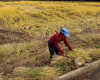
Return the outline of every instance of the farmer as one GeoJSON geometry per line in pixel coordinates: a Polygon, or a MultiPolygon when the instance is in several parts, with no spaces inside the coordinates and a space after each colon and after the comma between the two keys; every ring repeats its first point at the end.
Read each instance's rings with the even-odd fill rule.
{"type": "Polygon", "coordinates": [[[65,56],[64,52],[62,51],[58,44],[62,41],[64,41],[65,45],[72,51],[73,51],[70,45],[68,44],[66,36],[67,37],[69,37],[69,34],[67,29],[65,28],[64,28],[59,32],[61,33],[57,33],[50,38],[48,42],[48,45],[50,53],[50,60],[54,54],[54,50],[57,55],[61,55],[65,56]]]}

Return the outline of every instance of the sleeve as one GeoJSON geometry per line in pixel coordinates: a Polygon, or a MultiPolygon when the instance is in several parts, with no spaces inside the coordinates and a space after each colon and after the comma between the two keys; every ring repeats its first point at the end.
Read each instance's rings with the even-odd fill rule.
{"type": "Polygon", "coordinates": [[[58,44],[59,44],[59,42],[55,42],[55,45],[59,52],[63,55],[64,55],[64,53],[61,49],[58,44]]]}
{"type": "Polygon", "coordinates": [[[66,37],[64,40],[65,45],[72,51],[72,47],[68,44],[66,37]]]}
{"type": "Polygon", "coordinates": [[[63,55],[64,55],[64,53],[59,46],[59,41],[56,39],[59,37],[55,36],[55,45],[58,51],[63,55]]]}

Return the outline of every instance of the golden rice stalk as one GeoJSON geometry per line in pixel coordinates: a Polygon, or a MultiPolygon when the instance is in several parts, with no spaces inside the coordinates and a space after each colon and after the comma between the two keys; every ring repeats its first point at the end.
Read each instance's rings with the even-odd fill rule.
{"type": "Polygon", "coordinates": [[[78,56],[78,58],[82,58],[85,62],[90,62],[92,60],[89,56],[83,49],[79,48],[75,48],[74,50],[74,54],[73,52],[69,52],[68,55],[70,57],[76,59],[78,56]]]}
{"type": "Polygon", "coordinates": [[[54,66],[61,63],[62,62],[66,62],[67,63],[68,62],[68,58],[66,57],[55,55],[54,55],[52,59],[50,64],[52,65],[50,66],[54,66]]]}

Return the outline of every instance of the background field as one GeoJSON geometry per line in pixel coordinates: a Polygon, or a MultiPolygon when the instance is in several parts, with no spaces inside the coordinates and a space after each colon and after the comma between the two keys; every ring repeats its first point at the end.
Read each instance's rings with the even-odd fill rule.
{"type": "MultiPolygon", "coordinates": [[[[32,80],[35,79],[44,79],[45,77],[40,78],[40,77],[36,78],[36,76],[40,76],[42,75],[37,75],[36,74],[34,79],[34,76],[35,75],[30,75],[35,72],[41,73],[43,70],[47,70],[49,68],[40,68],[49,65],[49,57],[48,44],[48,40],[52,35],[56,33],[55,31],[61,32],[60,31],[61,28],[67,28],[69,31],[70,36],[68,39],[69,44],[71,45],[74,50],[75,48],[77,54],[78,47],[81,52],[81,48],[86,54],[91,54],[93,60],[99,59],[100,53],[100,3],[98,2],[62,2],[58,1],[53,2],[47,1],[20,1],[18,2],[0,2],[0,51],[0,71],[4,77],[6,80],[6,78],[10,80],[22,80],[23,76],[24,74],[24,78],[23,80],[32,78],[32,80]],[[11,75],[15,76],[12,73],[15,68],[20,66],[24,66],[30,68],[34,68],[39,67],[39,71],[41,72],[38,72],[38,68],[37,71],[30,72],[30,70],[27,72],[26,70],[27,75],[23,73],[20,79],[18,74],[14,77],[11,75]]],[[[53,78],[58,76],[64,73],[68,72],[69,67],[65,71],[65,67],[69,65],[60,64],[60,69],[63,72],[58,74],[52,73],[53,75],[55,74],[56,76],[52,76],[46,77],[46,79],[53,78]]],[[[61,43],[60,46],[63,49],[66,54],[68,53],[70,54],[68,48],[67,49],[63,43],[61,43]]],[[[90,59],[84,58],[88,61],[85,62],[90,62],[90,59]]],[[[68,55],[72,57],[74,57],[72,55],[68,55]]],[[[49,71],[52,71],[51,67],[49,71]]],[[[56,69],[53,70],[57,71],[56,69]]]]}

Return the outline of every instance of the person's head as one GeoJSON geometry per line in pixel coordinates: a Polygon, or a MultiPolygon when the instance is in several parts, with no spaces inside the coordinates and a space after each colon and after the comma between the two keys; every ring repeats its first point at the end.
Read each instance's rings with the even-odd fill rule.
{"type": "Polygon", "coordinates": [[[63,35],[62,36],[64,35],[65,37],[69,37],[69,34],[67,29],[65,28],[64,28],[59,32],[63,35]]]}

